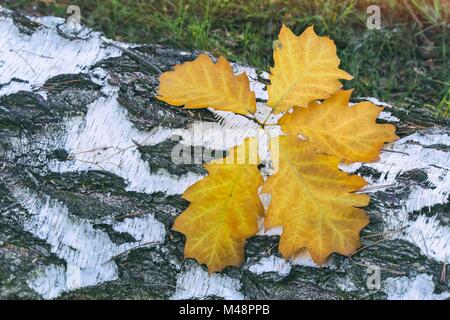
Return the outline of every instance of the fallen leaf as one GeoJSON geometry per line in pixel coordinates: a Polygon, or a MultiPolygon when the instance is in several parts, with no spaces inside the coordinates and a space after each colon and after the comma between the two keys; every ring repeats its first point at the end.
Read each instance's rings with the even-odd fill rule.
{"type": "Polygon", "coordinates": [[[258,232],[257,219],[264,211],[258,195],[258,189],[262,184],[263,180],[259,171],[255,151],[256,139],[246,139],[243,144],[232,149],[229,156],[224,159],[217,160],[205,165],[209,175],[184,191],[183,198],[190,201],[190,205],[181,215],[176,218],[173,229],[186,235],[185,257],[195,259],[201,263],[205,263],[208,267],[209,272],[219,271],[228,266],[239,266],[244,261],[244,246],[247,239],[258,232]]]}
{"type": "Polygon", "coordinates": [[[396,140],[395,127],[390,124],[377,124],[376,120],[383,108],[377,106],[370,102],[364,102],[350,106],[349,103],[352,90],[345,91],[339,91],[333,96],[320,103],[315,101],[310,103],[309,108],[295,108],[292,113],[284,115],[279,122],[284,132],[289,135],[301,135],[309,141],[314,143],[317,152],[335,156],[347,162],[367,162],[379,160],[379,153],[385,142],[390,142],[396,140]]]}
{"type": "Polygon", "coordinates": [[[290,29],[283,25],[277,40],[274,45],[274,65],[271,69],[270,79],[271,83],[268,87],[269,100],[268,105],[273,108],[274,113],[278,113],[287,111],[294,106],[303,107],[307,107],[311,101],[319,99],[324,99],[329,97],[343,86],[337,79],[351,80],[353,76],[338,68],[340,61],[336,54],[336,47],[333,41],[326,37],[321,37],[316,34],[312,26],[306,29],[300,36],[296,36],[290,29]]]}
{"type": "Polygon", "coordinates": [[[166,72],[161,75],[157,98],[162,101],[175,106],[183,106],[188,109],[204,108],[209,107],[219,110],[223,110],[241,114],[249,114],[256,112],[256,101],[254,92],[250,90],[249,81],[247,75],[243,73],[237,76],[233,74],[233,70],[229,62],[223,57],[219,57],[217,63],[213,63],[207,54],[201,54],[194,61],[186,62],[180,65],[175,66],[173,71],[166,72]]]}
{"type": "Polygon", "coordinates": [[[277,168],[277,173],[269,177],[263,186],[262,192],[271,194],[271,201],[265,219],[265,225],[266,229],[282,225],[283,231],[280,239],[279,250],[285,259],[291,258],[303,248],[307,248],[314,262],[320,264],[324,263],[329,255],[334,252],[346,255],[353,253],[360,245],[359,232],[369,221],[367,216],[361,208],[369,203],[370,196],[352,193],[366,185],[365,180],[359,176],[346,174],[338,169],[339,159],[333,156],[316,154],[314,143],[299,140],[296,136],[286,136],[279,139],[279,162],[275,164],[277,168]]]}

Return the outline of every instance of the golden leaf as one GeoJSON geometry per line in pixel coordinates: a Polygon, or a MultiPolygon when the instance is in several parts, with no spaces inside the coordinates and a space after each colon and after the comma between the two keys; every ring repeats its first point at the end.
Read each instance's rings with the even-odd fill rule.
{"type": "Polygon", "coordinates": [[[352,193],[366,185],[365,179],[355,175],[349,175],[339,170],[338,165],[340,161],[337,157],[317,154],[312,143],[300,140],[294,136],[279,138],[279,162],[275,165],[278,169],[276,174],[268,178],[263,187],[263,192],[272,194],[271,201],[265,219],[265,225],[267,229],[281,225],[283,229],[280,241],[279,249],[284,258],[290,258],[306,247],[314,261],[320,264],[325,262],[327,257],[333,252],[348,255],[354,252],[360,245],[359,232],[368,222],[368,218],[362,209],[356,208],[368,205],[370,196],[352,193]]]}
{"type": "Polygon", "coordinates": [[[262,185],[263,180],[257,166],[255,139],[246,139],[242,145],[231,150],[229,156],[224,159],[217,160],[205,166],[209,175],[186,190],[182,197],[191,202],[190,206],[176,219],[173,229],[186,235],[185,257],[192,258],[207,265],[209,272],[219,271],[228,266],[238,266],[244,261],[244,247],[246,239],[257,234],[257,217],[263,214],[263,208],[258,195],[258,188],[262,185]]]}
{"type": "MultiPolygon", "coordinates": [[[[359,232],[368,222],[368,217],[361,208],[369,203],[369,196],[353,193],[367,184],[362,177],[341,172],[338,167],[340,161],[375,161],[384,143],[396,140],[395,128],[388,124],[377,124],[376,120],[382,109],[368,102],[349,107],[351,91],[339,91],[342,86],[338,79],[350,80],[352,76],[340,69],[334,42],[326,37],[319,37],[310,26],[298,37],[283,25],[274,49],[274,66],[271,70],[268,104],[274,113],[286,112],[293,107],[293,112],[282,117],[280,121],[283,132],[288,135],[280,138],[278,148],[271,148],[271,158],[278,171],[267,179],[263,186],[263,192],[271,194],[271,202],[265,218],[266,228],[283,226],[279,249],[286,259],[306,248],[316,263],[323,263],[332,252],[350,255],[360,246],[359,232]]],[[[219,271],[228,266],[238,266],[243,262],[245,240],[257,233],[257,218],[264,213],[257,192],[263,183],[258,167],[256,153],[249,152],[255,144],[253,139],[247,139],[244,144],[231,150],[229,156],[206,165],[209,175],[186,190],[182,197],[190,202],[190,206],[175,220],[173,229],[186,235],[185,255],[207,265],[209,272],[219,271]]],[[[176,66],[173,71],[166,72],[160,76],[159,99],[173,105],[192,109],[208,107],[244,114],[254,114],[256,110],[255,93],[250,91],[249,80],[245,74],[234,76],[231,65],[221,56],[215,65],[207,55],[202,54],[196,60],[176,66]]]]}
{"type": "Polygon", "coordinates": [[[294,106],[307,107],[309,103],[314,100],[327,98],[333,94],[342,87],[338,79],[352,80],[352,76],[338,68],[340,61],[336,54],[336,47],[333,41],[326,37],[321,37],[316,34],[312,26],[306,29],[300,36],[296,36],[291,30],[283,25],[277,40],[274,46],[274,66],[271,70],[271,74],[270,78],[271,84],[268,88],[269,99],[268,105],[272,107],[275,113],[285,112],[294,106]]]}
{"type": "Polygon", "coordinates": [[[188,109],[211,107],[218,110],[223,110],[241,114],[247,114],[256,112],[256,101],[254,92],[250,90],[248,77],[245,73],[235,76],[229,62],[224,57],[220,57],[215,65],[207,54],[201,54],[194,61],[188,62],[175,66],[173,71],[163,73],[160,77],[160,83],[157,98],[169,104],[176,106],[183,106],[188,109]]]}
{"type": "Polygon", "coordinates": [[[280,123],[284,132],[289,135],[301,135],[309,141],[314,143],[317,152],[333,155],[347,162],[354,162],[361,161],[366,162],[378,160],[380,151],[385,142],[391,142],[398,138],[395,134],[395,127],[390,124],[377,124],[376,120],[383,108],[368,102],[363,102],[349,107],[349,102],[352,90],[338,92],[333,96],[321,103],[311,102],[308,108],[294,108],[293,113],[282,116],[280,123]]]}

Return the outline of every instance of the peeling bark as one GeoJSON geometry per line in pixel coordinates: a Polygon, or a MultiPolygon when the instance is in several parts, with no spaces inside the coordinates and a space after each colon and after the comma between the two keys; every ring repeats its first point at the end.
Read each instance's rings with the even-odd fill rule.
{"type": "MultiPolygon", "coordinates": [[[[173,219],[189,205],[179,196],[188,187],[206,174],[201,164],[174,165],[170,156],[178,136],[187,147],[222,150],[244,139],[249,133],[243,129],[220,144],[219,139],[227,128],[251,128],[254,124],[245,118],[225,112],[171,108],[154,98],[159,74],[136,57],[106,44],[100,34],[83,27],[72,29],[61,19],[53,17],[30,18],[0,8],[0,298],[44,298],[211,299],[378,299],[393,298],[445,299],[450,297],[448,277],[443,271],[450,258],[449,194],[450,190],[450,124],[419,109],[409,111],[386,105],[379,122],[392,122],[399,128],[400,140],[385,147],[379,162],[368,164],[355,164],[341,169],[360,174],[370,182],[368,189],[372,197],[368,212],[371,222],[363,232],[363,249],[350,258],[334,255],[325,266],[317,267],[305,253],[290,261],[281,260],[277,252],[278,230],[262,230],[246,244],[246,262],[241,268],[227,268],[223,272],[208,275],[205,267],[183,257],[184,236],[171,231],[173,219]],[[191,139],[197,124],[208,130],[201,140],[191,139]],[[381,282],[371,286],[369,272],[380,272],[381,282]]],[[[120,44],[165,71],[177,63],[193,59],[198,52],[182,51],[156,45],[120,44]]],[[[267,94],[258,78],[268,75],[235,63],[235,71],[250,74],[252,88],[257,94],[259,116],[265,116],[267,94]]],[[[362,98],[382,105],[373,98],[362,98]]]]}

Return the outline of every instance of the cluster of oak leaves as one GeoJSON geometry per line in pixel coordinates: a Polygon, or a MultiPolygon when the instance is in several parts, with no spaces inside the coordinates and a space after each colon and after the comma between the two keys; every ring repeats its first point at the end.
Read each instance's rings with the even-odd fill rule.
{"type": "MultiPolygon", "coordinates": [[[[219,271],[228,266],[239,266],[244,260],[244,248],[246,240],[258,233],[258,217],[263,216],[266,229],[282,225],[279,252],[288,260],[306,247],[315,263],[322,264],[332,252],[350,256],[360,245],[359,232],[368,222],[368,217],[361,208],[369,204],[369,195],[354,193],[367,184],[362,177],[345,173],[339,170],[338,165],[342,163],[378,161],[380,150],[385,143],[397,139],[394,126],[387,124],[377,124],[376,119],[382,109],[369,102],[364,102],[349,106],[352,90],[343,91],[339,79],[351,80],[352,76],[339,68],[340,61],[337,56],[334,42],[328,38],[318,36],[310,26],[298,37],[284,25],[274,46],[274,66],[270,71],[270,83],[267,87],[269,98],[267,104],[274,114],[284,113],[279,122],[284,135],[279,138],[277,172],[264,181],[256,163],[247,160],[239,164],[232,161],[214,161],[205,165],[209,175],[183,192],[183,198],[190,202],[190,206],[176,219],[173,229],[186,235],[185,255],[207,265],[209,272],[219,271]],[[259,190],[262,185],[261,192],[271,194],[271,201],[266,213],[259,197],[259,190]]],[[[161,74],[158,99],[175,106],[183,106],[189,109],[210,107],[250,116],[256,112],[255,94],[250,90],[249,81],[245,73],[236,76],[227,60],[221,56],[215,64],[206,54],[201,54],[196,60],[175,66],[174,70],[161,74]]],[[[242,147],[248,149],[249,138],[243,144],[232,149],[227,158],[234,158],[242,147]]]]}

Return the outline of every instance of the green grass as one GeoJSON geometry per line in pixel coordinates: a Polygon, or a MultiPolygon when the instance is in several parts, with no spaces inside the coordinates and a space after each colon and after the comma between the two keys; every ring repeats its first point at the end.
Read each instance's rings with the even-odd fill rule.
{"type": "MultiPolygon", "coordinates": [[[[265,70],[272,64],[272,42],[276,37],[282,22],[299,34],[308,25],[314,24],[317,32],[331,37],[336,42],[343,67],[355,77],[345,87],[355,87],[355,96],[373,96],[407,108],[424,107],[442,116],[450,117],[449,35],[450,31],[448,1],[440,0],[377,1],[355,0],[298,0],[294,1],[280,0],[163,0],[108,1],[83,0],[75,2],[81,7],[82,21],[93,28],[104,32],[108,37],[124,41],[146,43],[161,43],[179,48],[202,49],[224,55],[232,60],[241,61],[265,70]],[[381,6],[382,30],[369,30],[366,26],[367,14],[366,9],[371,3],[381,6]]],[[[38,1],[16,0],[7,2],[6,6],[35,14],[51,14],[66,17],[65,8],[76,1],[38,1]]]]}

